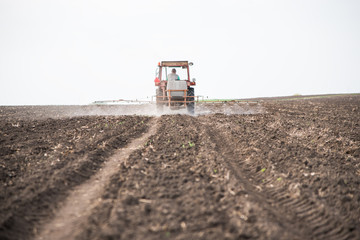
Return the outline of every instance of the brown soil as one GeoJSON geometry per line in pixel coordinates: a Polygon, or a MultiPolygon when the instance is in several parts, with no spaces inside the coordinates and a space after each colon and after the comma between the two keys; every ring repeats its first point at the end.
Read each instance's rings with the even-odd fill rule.
{"type": "Polygon", "coordinates": [[[0,122],[0,226],[0,239],[24,239],[38,232],[40,222],[52,217],[56,211],[59,203],[65,200],[71,189],[82,183],[99,170],[104,162],[117,149],[125,146],[130,139],[137,137],[143,132],[147,130],[148,117],[123,117],[82,117],[59,119],[35,120],[18,120],[14,121],[10,118],[6,118],[0,122]]]}
{"type": "MultiPolygon", "coordinates": [[[[307,99],[262,101],[261,110],[249,111],[244,114],[212,114],[193,117],[185,115],[166,115],[155,118],[136,116],[94,116],[39,120],[24,117],[14,109],[15,113],[1,107],[0,153],[0,239],[20,239],[41,238],[41,233],[48,230],[48,222],[56,222],[64,211],[63,207],[77,189],[97,183],[94,176],[100,175],[107,163],[119,152],[128,152],[114,172],[109,174],[102,190],[92,197],[98,199],[88,203],[84,199],[84,206],[90,211],[68,238],[77,239],[360,239],[360,95],[307,99]],[[142,147],[129,151],[131,144],[143,142],[142,147]],[[142,133],[148,133],[149,138],[140,140],[142,133]],[[149,131],[156,121],[157,131],[149,131]]],[[[243,108],[242,103],[227,103],[232,109],[243,108]]],[[[68,219],[59,223],[65,228],[74,220],[68,219]]],[[[208,105],[207,109],[217,109],[220,105],[208,105]]],[[[48,115],[47,108],[43,107],[44,115],[48,115]]]]}

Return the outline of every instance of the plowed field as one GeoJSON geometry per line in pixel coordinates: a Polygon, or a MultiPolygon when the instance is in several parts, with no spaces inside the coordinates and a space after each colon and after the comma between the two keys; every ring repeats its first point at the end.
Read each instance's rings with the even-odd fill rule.
{"type": "Polygon", "coordinates": [[[193,116],[178,114],[155,116],[121,115],[133,107],[141,115],[141,107],[133,106],[69,107],[0,107],[0,239],[350,239],[360,239],[360,95],[348,95],[305,99],[265,99],[253,104],[235,103],[198,105],[201,115],[193,116]]]}

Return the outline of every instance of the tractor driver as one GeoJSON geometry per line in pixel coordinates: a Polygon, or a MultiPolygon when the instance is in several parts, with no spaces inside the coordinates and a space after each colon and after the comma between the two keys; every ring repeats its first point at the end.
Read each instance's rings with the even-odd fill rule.
{"type": "Polygon", "coordinates": [[[167,78],[168,76],[168,81],[171,81],[180,80],[179,75],[176,74],[176,70],[177,69],[173,68],[171,73],[169,74],[168,74],[167,78]]]}

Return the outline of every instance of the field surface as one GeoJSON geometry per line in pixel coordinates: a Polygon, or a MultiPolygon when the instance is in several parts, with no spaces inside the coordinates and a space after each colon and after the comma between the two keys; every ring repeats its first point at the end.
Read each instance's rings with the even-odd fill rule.
{"type": "Polygon", "coordinates": [[[191,116],[177,112],[155,113],[152,106],[0,106],[0,239],[242,239],[360,239],[360,95],[343,95],[311,98],[279,99],[260,99],[250,102],[202,103],[197,106],[197,116],[191,116]]]}

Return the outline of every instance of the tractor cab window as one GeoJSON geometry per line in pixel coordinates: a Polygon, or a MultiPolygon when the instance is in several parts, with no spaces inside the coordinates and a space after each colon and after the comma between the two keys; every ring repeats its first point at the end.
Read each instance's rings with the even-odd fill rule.
{"type": "Polygon", "coordinates": [[[167,80],[167,76],[172,72],[172,69],[174,69],[176,70],[176,74],[179,76],[180,80],[187,80],[188,76],[187,72],[187,68],[177,67],[163,67],[162,70],[162,78],[163,80],[167,80]]]}

